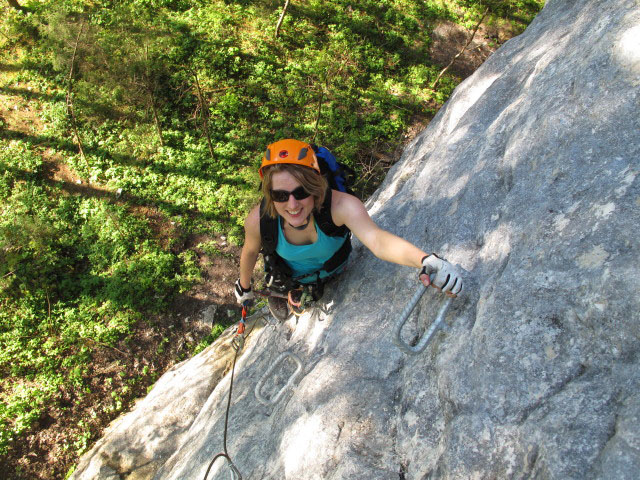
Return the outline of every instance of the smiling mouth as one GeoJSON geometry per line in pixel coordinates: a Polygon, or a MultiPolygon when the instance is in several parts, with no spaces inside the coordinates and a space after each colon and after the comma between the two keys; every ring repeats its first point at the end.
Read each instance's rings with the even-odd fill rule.
{"type": "Polygon", "coordinates": [[[302,210],[303,209],[297,209],[299,210],[291,211],[286,211],[292,216],[296,216],[300,214],[302,210]]]}

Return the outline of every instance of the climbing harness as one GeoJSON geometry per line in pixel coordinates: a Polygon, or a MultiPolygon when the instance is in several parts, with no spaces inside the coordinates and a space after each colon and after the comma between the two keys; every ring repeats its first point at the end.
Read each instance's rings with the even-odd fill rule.
{"type": "Polygon", "coordinates": [[[289,291],[287,295],[287,299],[293,313],[298,317],[305,313],[308,306],[314,301],[313,294],[311,286],[301,286],[300,288],[289,291]]]}
{"type": "Polygon", "coordinates": [[[413,355],[421,353],[427,346],[439,328],[444,328],[443,323],[444,319],[454,297],[448,297],[442,305],[435,319],[427,331],[417,343],[413,346],[406,342],[401,337],[401,332],[404,325],[408,319],[411,313],[419,301],[426,291],[428,287],[420,285],[407,305],[401,313],[399,318],[394,326],[393,333],[393,341],[398,347],[406,353],[413,355]]]}
{"type": "Polygon", "coordinates": [[[260,296],[264,297],[268,297],[272,296],[273,297],[277,297],[286,299],[288,298],[287,294],[276,292],[269,290],[254,290],[254,293],[260,296]]]}
{"type": "Polygon", "coordinates": [[[287,389],[293,385],[302,373],[303,367],[302,362],[297,355],[294,354],[289,351],[285,351],[275,361],[265,372],[256,385],[254,392],[256,399],[265,406],[271,406],[276,404],[287,389]],[[289,378],[284,386],[274,395],[269,400],[263,395],[262,390],[265,383],[280,364],[287,358],[291,359],[296,364],[296,368],[289,378]]]}
{"type": "MultiPolygon", "coordinates": [[[[300,316],[306,312],[308,307],[311,306],[314,301],[314,293],[313,286],[309,285],[305,285],[295,289],[290,290],[286,293],[281,293],[271,290],[254,290],[254,293],[263,297],[275,297],[285,299],[291,307],[291,309],[296,316],[300,316]]],[[[238,330],[243,329],[242,320],[238,323],[238,330]]]]}

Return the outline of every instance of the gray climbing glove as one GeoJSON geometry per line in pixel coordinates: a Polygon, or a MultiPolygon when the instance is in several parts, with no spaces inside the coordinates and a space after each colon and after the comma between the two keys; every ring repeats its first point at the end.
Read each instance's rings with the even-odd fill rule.
{"type": "Polygon", "coordinates": [[[234,292],[238,303],[242,305],[246,302],[251,300],[255,297],[250,286],[248,289],[244,289],[240,283],[240,279],[238,279],[235,284],[234,292]]]}
{"type": "Polygon", "coordinates": [[[434,254],[423,257],[422,262],[423,267],[419,273],[419,277],[426,273],[431,279],[431,284],[444,292],[454,295],[459,294],[462,290],[463,285],[462,280],[462,273],[458,267],[453,265],[445,260],[438,257],[434,254]]]}

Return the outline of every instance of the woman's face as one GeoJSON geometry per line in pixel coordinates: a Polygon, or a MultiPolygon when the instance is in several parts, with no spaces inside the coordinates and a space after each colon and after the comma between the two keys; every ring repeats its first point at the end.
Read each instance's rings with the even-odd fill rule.
{"type": "MultiPolygon", "coordinates": [[[[284,218],[290,225],[296,227],[304,225],[307,221],[307,219],[314,209],[314,200],[313,196],[309,196],[301,200],[296,200],[293,195],[289,195],[286,202],[274,202],[275,208],[278,214],[284,218]]],[[[271,190],[282,190],[290,192],[302,186],[297,179],[287,171],[280,171],[272,175],[272,181],[271,190]]]]}

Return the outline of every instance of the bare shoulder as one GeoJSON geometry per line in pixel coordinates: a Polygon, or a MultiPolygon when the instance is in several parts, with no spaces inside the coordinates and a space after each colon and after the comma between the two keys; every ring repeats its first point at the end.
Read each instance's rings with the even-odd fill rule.
{"type": "Polygon", "coordinates": [[[343,192],[336,190],[332,190],[332,211],[335,209],[342,209],[357,208],[364,205],[359,199],[353,195],[343,192]]]}
{"type": "Polygon", "coordinates": [[[253,236],[260,237],[260,205],[256,205],[255,207],[251,209],[245,220],[245,225],[244,223],[245,231],[247,236],[253,236]]]}
{"type": "Polygon", "coordinates": [[[358,198],[348,193],[332,190],[332,200],[331,204],[332,218],[335,224],[339,226],[349,223],[349,219],[353,219],[355,217],[364,215],[369,216],[364,205],[358,198]]]}

